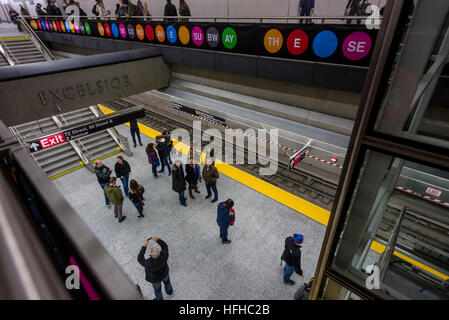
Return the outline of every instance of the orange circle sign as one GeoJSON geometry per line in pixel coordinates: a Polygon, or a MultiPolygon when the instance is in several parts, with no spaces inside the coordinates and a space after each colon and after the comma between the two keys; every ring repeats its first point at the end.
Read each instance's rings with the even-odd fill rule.
{"type": "Polygon", "coordinates": [[[159,42],[164,42],[165,40],[165,33],[164,29],[161,25],[157,25],[155,29],[156,36],[159,42]]]}
{"type": "Polygon", "coordinates": [[[30,24],[33,29],[36,30],[38,29],[38,26],[36,21],[35,20],[31,20],[30,24]]]}
{"type": "Polygon", "coordinates": [[[185,45],[186,45],[189,43],[190,39],[190,33],[187,27],[183,26],[181,26],[178,31],[179,38],[181,43],[185,45]]]}
{"type": "Polygon", "coordinates": [[[69,26],[72,33],[75,33],[75,27],[73,23],[71,22],[69,22],[69,26]]]}
{"type": "Polygon", "coordinates": [[[136,27],[136,34],[139,40],[143,40],[145,37],[145,33],[143,27],[139,24],[137,24],[136,27]]]}
{"type": "Polygon", "coordinates": [[[103,23],[98,22],[100,23],[97,24],[99,33],[101,36],[104,36],[105,33],[104,28],[102,24],[103,23]]]}
{"type": "Polygon", "coordinates": [[[271,29],[265,34],[264,39],[264,45],[266,50],[270,53],[275,53],[279,51],[282,47],[283,43],[283,38],[282,34],[279,30],[275,29],[271,29]]]}

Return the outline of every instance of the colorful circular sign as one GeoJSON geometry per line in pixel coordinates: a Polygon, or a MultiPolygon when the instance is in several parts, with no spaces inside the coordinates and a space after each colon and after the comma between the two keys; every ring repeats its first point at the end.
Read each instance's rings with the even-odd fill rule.
{"type": "Polygon", "coordinates": [[[107,37],[111,37],[112,32],[109,23],[104,23],[104,27],[105,33],[107,37]]]}
{"type": "Polygon", "coordinates": [[[119,24],[119,32],[122,38],[125,39],[127,35],[126,28],[124,24],[119,24]]]}
{"type": "Polygon", "coordinates": [[[167,27],[167,31],[166,32],[168,41],[173,44],[174,43],[176,42],[177,38],[177,33],[175,28],[171,25],[167,27]]]}
{"type": "Polygon", "coordinates": [[[157,25],[155,29],[156,36],[159,42],[164,42],[165,40],[165,33],[164,29],[161,25],[157,25]]]}
{"type": "Polygon", "coordinates": [[[237,35],[234,29],[230,27],[226,27],[228,28],[225,28],[222,34],[222,41],[224,46],[228,49],[232,49],[236,46],[237,42],[237,35]]]}
{"type": "Polygon", "coordinates": [[[87,34],[89,35],[91,34],[91,30],[90,26],[88,22],[86,22],[84,23],[85,29],[87,34]]]}
{"type": "Polygon", "coordinates": [[[42,24],[40,20],[37,20],[37,23],[40,30],[44,29],[42,28],[42,24]]]}
{"type": "Polygon", "coordinates": [[[193,42],[196,46],[200,46],[203,44],[204,40],[204,34],[201,28],[197,26],[195,26],[192,30],[191,37],[193,42]]]}
{"type": "Polygon", "coordinates": [[[185,26],[181,26],[178,31],[179,37],[180,42],[185,45],[186,45],[189,43],[190,39],[190,33],[187,27],[185,26]]]}
{"type": "Polygon", "coordinates": [[[113,36],[117,38],[119,35],[119,30],[116,24],[117,23],[112,23],[111,25],[111,29],[113,36]]]}
{"type": "Polygon", "coordinates": [[[80,32],[80,30],[78,22],[75,21],[74,25],[75,27],[76,33],[79,34],[80,32]]]}
{"type": "Polygon", "coordinates": [[[315,53],[318,57],[325,58],[326,58],[332,55],[336,51],[338,44],[338,39],[334,32],[326,30],[319,33],[318,33],[314,39],[313,44],[313,49],[315,53]]]}
{"type": "Polygon", "coordinates": [[[137,24],[136,27],[136,34],[139,40],[143,40],[145,37],[145,33],[143,27],[139,24],[137,24]]]}
{"type": "Polygon", "coordinates": [[[62,32],[66,32],[66,28],[65,25],[63,21],[60,21],[60,24],[62,32]]]}
{"type": "Polygon", "coordinates": [[[306,33],[302,30],[297,29],[290,33],[290,34],[287,39],[287,48],[289,52],[293,55],[300,55],[304,53],[308,47],[309,43],[309,39],[306,33]]]}
{"type": "Polygon", "coordinates": [[[84,24],[81,23],[79,26],[81,33],[84,34],[86,33],[85,29],[84,24]]]}
{"type": "Polygon", "coordinates": [[[56,22],[54,21],[52,21],[52,30],[56,32],[57,30],[56,22]]]}
{"type": "Polygon", "coordinates": [[[128,24],[127,27],[128,37],[132,40],[134,40],[136,35],[135,33],[134,26],[132,24],[128,24]]]}
{"type": "Polygon", "coordinates": [[[145,33],[146,37],[149,41],[153,41],[154,39],[155,33],[154,35],[154,30],[151,25],[146,25],[145,28],[145,33]]]}
{"type": "Polygon", "coordinates": [[[213,48],[217,47],[219,43],[219,34],[218,30],[214,27],[209,27],[206,32],[206,40],[209,46],[213,48]]]}
{"type": "Polygon", "coordinates": [[[44,20],[46,21],[44,21],[45,27],[44,29],[48,31],[50,31],[50,29],[48,21],[44,20]]]}
{"type": "Polygon", "coordinates": [[[31,20],[30,23],[31,27],[35,30],[36,30],[38,29],[38,25],[36,21],[35,20],[31,20]]]}
{"type": "Polygon", "coordinates": [[[104,36],[105,32],[104,34],[104,28],[102,24],[103,23],[98,22],[97,27],[98,25],[98,31],[100,35],[100,36],[104,36]]]}
{"type": "Polygon", "coordinates": [[[70,29],[72,33],[73,33],[77,32],[75,31],[75,27],[73,23],[71,22],[69,22],[70,29]]]}
{"type": "Polygon", "coordinates": [[[279,51],[282,47],[283,43],[283,37],[281,32],[277,29],[269,29],[271,30],[267,31],[264,37],[264,45],[266,50],[270,53],[275,53],[279,51]]]}
{"type": "Polygon", "coordinates": [[[66,32],[69,33],[70,33],[70,26],[68,22],[66,20],[65,22],[66,32]]]}
{"type": "Polygon", "coordinates": [[[359,31],[351,34],[344,40],[342,47],[343,53],[346,58],[353,61],[361,60],[367,56],[371,50],[372,42],[371,38],[368,34],[364,32],[359,31]]]}

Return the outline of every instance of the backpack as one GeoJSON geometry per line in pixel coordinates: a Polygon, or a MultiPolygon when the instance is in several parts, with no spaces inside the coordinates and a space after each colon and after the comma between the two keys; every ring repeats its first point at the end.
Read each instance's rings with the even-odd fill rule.
{"type": "Polygon", "coordinates": [[[92,13],[96,16],[100,15],[99,14],[97,11],[97,7],[96,9],[97,4],[95,4],[92,9],[92,13]]]}
{"type": "Polygon", "coordinates": [[[137,10],[137,15],[140,16],[144,16],[142,9],[138,6],[134,4],[130,4],[137,10]]]}

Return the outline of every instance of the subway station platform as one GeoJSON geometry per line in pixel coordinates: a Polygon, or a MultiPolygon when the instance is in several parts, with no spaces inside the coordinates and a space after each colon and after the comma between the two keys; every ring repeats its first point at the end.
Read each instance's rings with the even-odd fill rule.
{"type": "MultiPolygon", "coordinates": [[[[171,178],[166,170],[159,179],[153,178],[144,147],[154,140],[143,133],[141,129],[143,147],[133,148],[133,158],[120,153],[103,160],[104,164],[113,169],[118,155],[122,155],[129,163],[132,171],[129,179],[136,179],[145,189],[146,205],[144,209],[145,218],[137,218],[137,212],[130,200],[124,199],[123,212],[128,218],[119,224],[114,217],[113,210],[105,206],[103,192],[97,181],[96,176],[84,168],[71,172],[52,181],[95,234],[106,249],[124,270],[132,281],[140,286],[145,299],[154,299],[152,285],[146,282],[144,269],[137,261],[137,255],[145,239],[155,235],[166,241],[169,247],[169,258],[170,276],[174,290],[172,298],[164,295],[164,299],[291,299],[301,283],[313,277],[325,231],[324,225],[255,190],[221,173],[217,183],[219,202],[213,204],[204,199],[206,193],[204,181],[198,186],[202,194],[195,194],[196,199],[187,199],[187,207],[180,206],[177,193],[171,190],[171,178]],[[305,238],[302,250],[302,264],[304,279],[295,274],[292,278],[297,283],[293,286],[285,285],[282,280],[283,273],[280,264],[280,257],[283,251],[285,238],[294,233],[303,233],[305,238]],[[229,198],[235,200],[236,221],[229,231],[229,237],[233,242],[228,245],[222,245],[216,220],[217,204],[229,198]]],[[[123,125],[116,128],[131,141],[129,127],[123,125]]],[[[122,185],[119,179],[116,184],[122,185]]]]}

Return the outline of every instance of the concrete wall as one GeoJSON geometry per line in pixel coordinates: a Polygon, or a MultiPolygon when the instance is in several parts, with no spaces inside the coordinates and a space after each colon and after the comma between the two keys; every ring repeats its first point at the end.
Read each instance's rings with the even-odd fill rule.
{"type": "MultiPolygon", "coordinates": [[[[219,16],[242,17],[250,17],[297,16],[299,0],[197,0],[187,0],[192,16],[208,17],[219,16]]],[[[315,15],[324,16],[339,16],[343,15],[347,0],[316,0],[315,15]]],[[[146,1],[149,5],[151,15],[156,16],[163,16],[165,0],[140,0],[144,3],[146,1]]],[[[90,16],[92,16],[91,10],[95,2],[94,0],[77,0],[85,12],[90,16]]],[[[46,6],[46,0],[34,0],[32,5],[29,0],[23,0],[31,14],[35,14],[35,4],[39,2],[46,6]]],[[[113,14],[118,0],[104,0],[105,7],[113,14]]],[[[380,7],[384,6],[387,0],[369,0],[373,4],[379,5],[380,7]]],[[[18,4],[12,0],[0,0],[1,3],[11,3],[16,10],[18,8],[18,4]]],[[[178,9],[179,6],[179,0],[172,0],[178,9]]],[[[57,4],[62,8],[62,0],[56,0],[57,4]]],[[[132,0],[133,3],[137,3],[137,0],[132,0]]]]}

